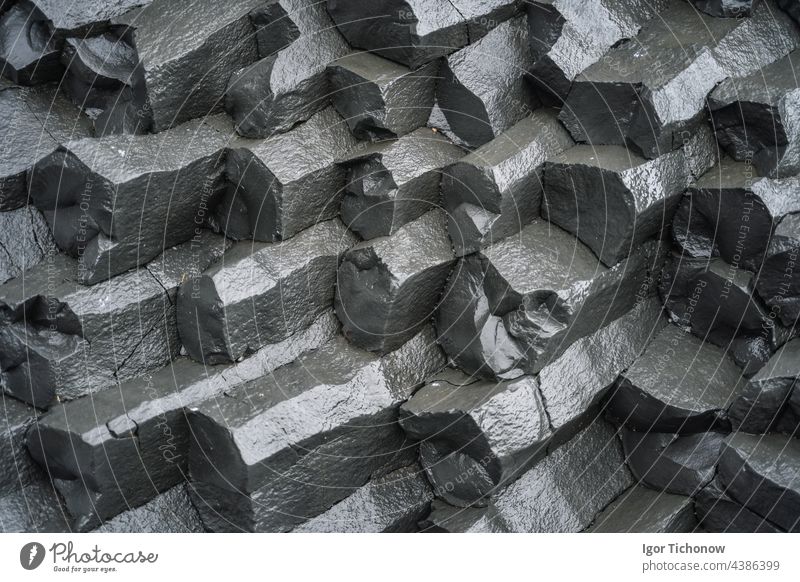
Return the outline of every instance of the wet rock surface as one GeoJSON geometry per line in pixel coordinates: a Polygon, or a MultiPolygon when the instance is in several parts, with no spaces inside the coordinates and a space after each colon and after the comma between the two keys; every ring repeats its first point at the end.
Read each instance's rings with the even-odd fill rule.
{"type": "Polygon", "coordinates": [[[594,523],[586,531],[592,533],[684,533],[693,531],[696,526],[696,521],[692,499],[686,496],[663,493],[637,485],[626,491],[599,513],[594,523]]]}
{"type": "Polygon", "coordinates": [[[0,70],[4,76],[21,85],[34,85],[59,80],[63,74],[58,43],[52,37],[45,23],[38,19],[31,17],[31,6],[26,2],[20,2],[0,16],[0,70]]]}

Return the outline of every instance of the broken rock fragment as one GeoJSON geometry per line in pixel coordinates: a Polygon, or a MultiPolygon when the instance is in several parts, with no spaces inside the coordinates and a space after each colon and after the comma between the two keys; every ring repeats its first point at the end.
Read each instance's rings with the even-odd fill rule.
{"type": "Polygon", "coordinates": [[[33,85],[60,80],[63,73],[63,67],[60,61],[60,45],[51,35],[45,22],[36,17],[32,7],[26,0],[13,5],[5,14],[0,15],[0,73],[14,82],[23,85],[33,85]]]}
{"type": "Polygon", "coordinates": [[[713,533],[778,533],[783,531],[777,526],[746,508],[729,496],[719,479],[715,479],[697,494],[695,502],[695,512],[703,528],[707,531],[713,533]]]}
{"type": "Polygon", "coordinates": [[[26,485],[31,482],[39,475],[38,469],[32,462],[25,448],[25,439],[28,428],[35,422],[38,415],[35,409],[0,392],[0,497],[11,493],[21,485],[26,485]]]}
{"type": "Polygon", "coordinates": [[[545,160],[562,152],[574,143],[557,119],[555,111],[539,109],[484,145],[445,169],[441,185],[444,205],[448,211],[449,229],[458,257],[469,254],[518,232],[539,215],[542,196],[542,173],[545,160]]]}
{"type": "Polygon", "coordinates": [[[343,324],[343,334],[357,346],[370,351],[385,353],[397,348],[406,342],[428,323],[432,317],[455,260],[446,230],[446,219],[442,210],[433,210],[405,225],[393,235],[359,243],[344,254],[336,282],[337,291],[335,300],[336,312],[343,324]]]}
{"type": "Polygon", "coordinates": [[[271,244],[241,241],[226,252],[219,263],[201,275],[184,283],[178,292],[178,330],[183,344],[191,358],[207,364],[236,361],[269,343],[276,343],[309,326],[322,312],[331,307],[340,255],[356,241],[339,220],[317,224],[287,242],[271,244]]]}
{"type": "Polygon", "coordinates": [[[82,0],[78,2],[62,2],[58,0],[28,0],[35,8],[37,17],[43,18],[53,35],[60,38],[69,36],[74,37],[85,37],[95,36],[103,32],[109,27],[112,20],[135,8],[143,7],[149,5],[154,0],[114,0],[110,2],[106,0],[82,0]]]}
{"type": "Polygon", "coordinates": [[[396,351],[381,358],[352,346],[341,336],[320,349],[253,382],[247,383],[219,398],[210,399],[193,410],[190,420],[193,439],[188,462],[197,504],[206,527],[214,531],[287,531],[327,510],[365,484],[373,474],[408,465],[413,450],[395,421],[398,407],[424,379],[437,371],[445,362],[430,330],[424,330],[396,351]]]}
{"type": "Polygon", "coordinates": [[[655,491],[639,485],[635,485],[624,492],[607,507],[598,514],[592,526],[585,531],[592,533],[684,533],[693,531],[697,524],[694,512],[694,505],[691,497],[655,491]]]}
{"type": "Polygon", "coordinates": [[[741,371],[724,350],[705,342],[676,326],[670,325],[663,329],[631,367],[621,375],[607,405],[607,414],[619,425],[623,425],[632,430],[689,434],[718,429],[725,430],[731,428],[725,412],[741,390],[743,382],[741,371]]]}
{"type": "Polygon", "coordinates": [[[38,264],[48,256],[57,252],[57,247],[44,218],[38,210],[33,207],[29,206],[8,212],[0,212],[0,285],[38,264]]]}
{"type": "Polygon", "coordinates": [[[365,239],[391,235],[407,223],[418,218],[430,210],[439,206],[442,169],[463,156],[464,151],[450,143],[447,138],[426,128],[421,128],[396,140],[382,142],[357,148],[340,162],[347,168],[347,184],[341,207],[341,216],[346,225],[365,239]]]}
{"type": "MultiPolygon", "coordinates": [[[[796,268],[796,263],[800,250],[800,214],[794,213],[784,217],[774,230],[756,281],[756,288],[758,295],[770,309],[770,317],[777,316],[784,325],[790,328],[796,327],[800,313],[800,273],[796,268]]],[[[800,187],[800,180],[793,178],[781,180],[793,190],[800,187]]],[[[788,194],[789,187],[783,192],[788,194]]]]}
{"type": "Polygon", "coordinates": [[[180,484],[154,498],[153,500],[143,505],[124,512],[108,521],[93,531],[93,533],[200,533],[204,531],[198,512],[192,503],[188,491],[188,485],[180,484]]]}

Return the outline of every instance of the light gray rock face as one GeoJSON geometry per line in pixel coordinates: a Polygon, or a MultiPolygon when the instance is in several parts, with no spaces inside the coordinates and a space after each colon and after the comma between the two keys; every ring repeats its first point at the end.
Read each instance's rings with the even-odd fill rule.
{"type": "Polygon", "coordinates": [[[190,499],[187,485],[181,484],[159,495],[149,502],[139,507],[131,509],[115,517],[93,531],[93,533],[200,533],[204,531],[199,514],[190,499]]]}
{"type": "Polygon", "coordinates": [[[795,384],[800,376],[800,340],[793,339],[779,349],[766,364],[749,382],[730,408],[730,415],[734,429],[749,433],[760,434],[784,428],[780,426],[781,414],[789,404],[795,390],[795,384]]]}
{"type": "Polygon", "coordinates": [[[526,72],[532,64],[526,23],[524,17],[517,17],[502,23],[480,40],[448,56],[442,63],[437,91],[438,103],[453,132],[470,147],[476,148],[490,141],[529,114],[535,103],[531,96],[525,81],[526,72]]]}
{"type": "Polygon", "coordinates": [[[756,514],[790,532],[800,531],[800,482],[797,477],[800,472],[800,442],[792,436],[774,435],[751,435],[743,433],[734,433],[727,438],[722,447],[717,477],[726,488],[727,494],[756,514]]]}
{"type": "Polygon", "coordinates": [[[587,69],[576,78],[561,114],[562,119],[576,140],[593,144],[630,145],[650,159],[678,147],[691,135],[702,116],[707,95],[725,78],[750,74],[783,57],[796,47],[800,36],[794,24],[768,0],[761,3],[750,18],[715,18],[701,14],[687,2],[673,2],[658,17],[651,20],[635,38],[609,51],[605,57],[587,69]]]}
{"type": "Polygon", "coordinates": [[[359,243],[345,253],[337,276],[335,304],[336,312],[343,325],[343,333],[351,342],[365,350],[386,354],[402,345],[430,322],[456,260],[446,230],[446,218],[442,210],[433,210],[405,225],[393,235],[359,243]]]}
{"type": "Polygon", "coordinates": [[[591,533],[685,533],[692,532],[697,524],[694,512],[693,500],[687,496],[659,492],[639,485],[634,485],[599,513],[591,527],[584,531],[591,533]]]}
{"type": "Polygon", "coordinates": [[[40,478],[25,486],[16,485],[11,492],[0,496],[0,533],[65,533],[70,531],[61,501],[51,485],[45,478],[40,478]]]}
{"type": "Polygon", "coordinates": [[[233,187],[226,193],[216,213],[217,226],[232,238],[270,242],[285,240],[318,222],[331,219],[338,215],[347,173],[334,162],[344,157],[357,143],[334,108],[326,108],[290,132],[262,140],[235,139],[227,159],[227,176],[233,187]]]}
{"type": "Polygon", "coordinates": [[[113,19],[124,14],[132,9],[146,6],[154,0],[82,0],[78,2],[63,2],[59,0],[27,0],[35,9],[35,17],[44,19],[50,31],[56,38],[73,37],[88,37],[100,34],[106,31],[113,19]]]}
{"type": "Polygon", "coordinates": [[[125,135],[69,141],[57,151],[35,165],[29,176],[32,200],[46,217],[59,247],[66,253],[78,259],[78,275],[83,283],[94,284],[149,261],[167,248],[191,239],[200,229],[221,189],[226,135],[205,121],[194,121],[157,135],[125,135]]]}
{"type": "MultiPolygon", "coordinates": [[[[770,309],[770,315],[778,317],[784,325],[791,328],[795,326],[800,316],[800,273],[796,268],[796,261],[800,252],[800,214],[796,213],[784,217],[774,230],[756,281],[756,289],[759,296],[770,309]]],[[[800,180],[793,178],[779,181],[790,187],[793,193],[800,185],[800,180]]]]}
{"type": "Polygon", "coordinates": [[[338,332],[338,325],[332,312],[322,315],[310,328],[279,343],[267,346],[238,364],[210,368],[183,357],[145,377],[124,382],[116,389],[104,390],[92,395],[90,402],[85,398],[57,405],[28,432],[27,445],[32,456],[53,478],[69,509],[71,528],[81,531],[91,530],[110,518],[146,503],[185,480],[190,433],[187,421],[187,409],[214,398],[235,386],[271,373],[276,367],[288,364],[305,352],[322,346],[338,332]]]}
{"type": "Polygon", "coordinates": [[[443,366],[444,360],[430,329],[424,330],[395,352],[381,358],[352,346],[341,337],[273,373],[226,393],[226,397],[210,399],[194,409],[189,421],[193,437],[189,457],[189,469],[195,493],[195,499],[206,527],[211,530],[286,531],[324,512],[366,483],[372,475],[408,465],[414,450],[395,421],[399,405],[429,376],[443,366]]]}
{"type": "Polygon", "coordinates": [[[19,487],[31,483],[39,474],[25,448],[25,439],[28,428],[35,422],[38,414],[35,409],[4,394],[0,393],[0,497],[13,492],[19,487]]]}
{"type": "MultiPolygon", "coordinates": [[[[611,266],[627,257],[645,241],[658,235],[667,229],[682,194],[693,179],[694,160],[689,160],[687,156],[701,153],[685,148],[664,154],[652,160],[647,160],[621,146],[599,146],[577,145],[546,163],[544,174],[544,200],[541,212],[547,219],[572,233],[592,250],[606,265],[611,266]]],[[[705,135],[701,158],[711,164],[716,147],[709,129],[705,135]]]]}
{"type": "Polygon", "coordinates": [[[33,85],[59,80],[64,72],[60,60],[60,45],[51,35],[45,22],[31,14],[33,9],[29,2],[23,1],[16,4],[0,16],[0,74],[16,83],[24,85],[33,85]]]}
{"type": "Polygon", "coordinates": [[[783,178],[797,174],[800,170],[800,90],[796,77],[797,70],[800,65],[800,54],[796,51],[781,59],[746,75],[734,77],[722,82],[711,94],[708,101],[719,144],[735,159],[754,164],[762,176],[783,178]]]}
{"type": "Polygon", "coordinates": [[[400,424],[410,438],[421,441],[421,461],[436,496],[455,506],[468,507],[474,504],[485,505],[483,498],[517,478],[528,468],[544,456],[552,433],[536,378],[528,376],[509,381],[494,382],[472,378],[458,371],[450,369],[416,392],[400,409],[400,424]]]}
{"type": "Polygon", "coordinates": [[[751,16],[752,12],[758,5],[761,0],[692,0],[692,3],[700,10],[712,16],[729,18],[744,17],[751,16]]]}
{"type": "Polygon", "coordinates": [[[456,508],[441,502],[435,502],[427,523],[440,531],[463,532],[543,532],[554,533],[579,532],[589,526],[599,512],[634,483],[625,465],[620,445],[612,427],[601,420],[597,420],[567,443],[556,449],[516,481],[497,494],[486,508],[456,508]]]}
{"type": "Polygon", "coordinates": [[[327,65],[347,54],[351,49],[334,26],[324,7],[324,3],[312,0],[274,0],[255,9],[250,16],[256,32],[260,60],[237,71],[232,74],[225,93],[225,108],[236,121],[236,129],[241,135],[252,138],[265,138],[277,133],[286,132],[299,122],[305,121],[330,103],[330,88],[326,72],[327,65]]]}
{"type": "Polygon", "coordinates": [[[566,232],[544,221],[535,221],[516,235],[462,259],[455,268],[436,314],[436,323],[440,343],[455,364],[470,374],[509,379],[528,373],[536,373],[566,350],[573,342],[594,332],[631,309],[639,297],[648,297],[654,278],[648,275],[661,265],[663,254],[657,242],[644,244],[628,259],[609,269],[602,265],[589,249],[566,232]]]}
{"type": "Polygon", "coordinates": [[[44,218],[39,211],[29,206],[8,212],[0,212],[0,284],[18,276],[25,271],[37,265],[47,257],[57,252],[57,247],[44,218]]]}
{"type": "Polygon", "coordinates": [[[377,0],[366,3],[355,0],[327,0],[327,10],[339,30],[353,48],[364,49],[415,69],[426,63],[453,52],[469,42],[467,23],[451,1],[429,0],[377,0]]]}
{"type": "Polygon", "coordinates": [[[263,0],[239,0],[235,2],[218,2],[214,0],[154,0],[148,6],[130,11],[118,18],[112,20],[112,24],[129,29],[127,33],[128,42],[136,49],[143,75],[143,88],[133,91],[134,96],[141,94],[145,96],[144,102],[132,101],[131,108],[148,110],[152,119],[150,130],[160,132],[191,119],[200,118],[221,111],[225,92],[231,73],[257,61],[258,55],[255,32],[249,17],[251,9],[263,4],[263,0]]]}
{"type": "Polygon", "coordinates": [[[442,168],[463,157],[465,152],[460,148],[455,146],[443,135],[425,128],[421,128],[397,140],[385,141],[357,149],[340,162],[347,168],[347,184],[341,207],[341,216],[346,225],[365,239],[391,235],[404,225],[418,218],[433,208],[439,207],[442,168]]]}
{"type": "Polygon", "coordinates": [[[292,531],[300,533],[401,533],[418,531],[418,523],[429,511],[433,494],[421,468],[415,464],[373,478],[366,484],[322,514],[297,527],[292,531]]]}
{"type": "Polygon", "coordinates": [[[587,1],[563,0],[541,0],[526,2],[530,44],[533,60],[530,72],[532,83],[542,101],[558,105],[565,99],[576,76],[601,59],[610,49],[621,41],[636,36],[642,27],[668,4],[667,0],[648,1],[636,0],[591,0],[587,1]]]}
{"type": "Polygon", "coordinates": [[[607,405],[607,414],[619,425],[623,425],[632,430],[689,434],[717,429],[729,430],[730,424],[726,414],[727,409],[740,392],[743,384],[742,372],[724,350],[705,342],[676,326],[670,325],[660,332],[631,367],[621,375],[607,405]]]}
{"type": "Polygon", "coordinates": [[[438,75],[438,62],[431,62],[415,70],[367,52],[359,52],[348,55],[328,65],[328,74],[332,104],[346,121],[352,133],[359,139],[377,141],[399,137],[426,125],[434,103],[436,82],[438,75]]]}
{"type": "Polygon", "coordinates": [[[177,323],[181,340],[191,359],[208,364],[231,362],[256,351],[265,345],[279,342],[307,327],[323,312],[332,306],[339,259],[343,252],[355,242],[355,237],[337,220],[317,224],[288,241],[272,244],[241,241],[227,251],[218,264],[181,286],[177,295],[177,323]]]}
{"type": "Polygon", "coordinates": [[[668,433],[652,433],[636,432],[623,428],[620,432],[628,466],[635,478],[641,483],[657,490],[682,495],[694,496],[714,478],[721,445],[725,437],[723,433],[707,432],[684,436],[668,433]]]}
{"type": "Polygon", "coordinates": [[[475,252],[484,246],[497,242],[518,232],[539,215],[543,191],[542,176],[545,160],[561,153],[574,143],[559,122],[554,111],[547,109],[539,109],[481,147],[445,169],[441,184],[444,207],[448,210],[449,230],[457,255],[461,256],[475,252]]]}
{"type": "Polygon", "coordinates": [[[719,479],[716,479],[698,493],[695,502],[695,512],[703,528],[707,531],[713,533],[779,533],[783,531],[777,526],[746,508],[729,496],[719,479]]]}

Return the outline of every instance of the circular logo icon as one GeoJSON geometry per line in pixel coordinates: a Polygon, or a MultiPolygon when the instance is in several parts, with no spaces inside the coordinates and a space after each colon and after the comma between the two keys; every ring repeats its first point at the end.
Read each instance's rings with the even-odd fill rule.
{"type": "Polygon", "coordinates": [[[20,552],[20,562],[23,568],[27,570],[33,570],[39,567],[42,563],[45,557],[45,549],[43,545],[37,542],[30,542],[23,546],[20,552]]]}

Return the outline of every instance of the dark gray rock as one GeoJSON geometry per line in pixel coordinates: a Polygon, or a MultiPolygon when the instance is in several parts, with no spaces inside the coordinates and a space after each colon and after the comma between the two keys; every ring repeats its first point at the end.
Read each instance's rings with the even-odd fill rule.
{"type": "Polygon", "coordinates": [[[398,407],[422,381],[445,363],[430,330],[424,330],[395,352],[381,358],[358,349],[340,337],[316,351],[253,382],[247,383],[219,398],[210,399],[193,410],[190,421],[193,438],[188,457],[196,504],[208,530],[286,531],[322,513],[366,483],[375,474],[408,465],[414,450],[395,421],[398,407]]]}
{"type": "Polygon", "coordinates": [[[509,381],[494,382],[472,378],[455,370],[448,370],[419,390],[400,409],[400,424],[411,439],[421,441],[421,461],[436,496],[455,506],[468,507],[474,504],[485,504],[482,499],[516,479],[528,468],[544,456],[552,433],[536,378],[528,376],[509,381]]]}
{"type": "Polygon", "coordinates": [[[794,339],[783,346],[774,354],[763,368],[751,379],[741,394],[731,406],[729,413],[734,429],[753,434],[762,434],[776,428],[782,413],[795,389],[795,384],[800,375],[800,340],[794,339]]]}
{"type": "Polygon", "coordinates": [[[23,272],[37,265],[48,256],[57,252],[57,247],[44,218],[39,211],[29,206],[8,212],[0,212],[0,284],[18,276],[23,272]]]}
{"type": "Polygon", "coordinates": [[[37,17],[45,18],[48,27],[54,36],[59,37],[74,36],[87,37],[97,35],[105,31],[109,27],[112,20],[135,8],[146,6],[155,0],[82,0],[78,2],[65,2],[58,0],[27,0],[35,6],[37,17]]]}
{"type": "Polygon", "coordinates": [[[486,508],[470,507],[463,508],[453,506],[440,499],[434,499],[431,505],[431,512],[425,519],[420,522],[420,528],[423,532],[434,533],[502,533],[506,531],[500,519],[495,515],[490,515],[486,508]]]}
{"type": "Polygon", "coordinates": [[[703,528],[707,531],[713,533],[779,533],[783,531],[773,524],[744,507],[729,496],[719,479],[716,479],[698,493],[695,503],[695,512],[703,528]]]}
{"type": "MultiPolygon", "coordinates": [[[[777,317],[786,327],[795,328],[800,317],[800,272],[796,269],[798,254],[800,254],[800,214],[796,213],[785,216],[774,230],[756,281],[756,289],[759,296],[770,309],[770,317],[777,317]]],[[[794,178],[779,180],[794,192],[794,188],[800,187],[800,181],[794,178]]]]}
{"type": "Polygon", "coordinates": [[[396,533],[413,532],[418,530],[417,524],[429,511],[433,495],[421,468],[415,464],[372,479],[366,484],[322,514],[297,527],[292,531],[302,533],[396,533]]]}
{"type": "Polygon", "coordinates": [[[231,226],[240,234],[239,238],[268,242],[284,240],[318,222],[331,219],[338,215],[345,182],[346,172],[334,162],[345,156],[357,143],[333,108],[327,108],[290,132],[263,140],[235,140],[227,160],[227,175],[234,187],[226,195],[217,211],[217,222],[226,235],[231,226]]]}
{"type": "Polygon", "coordinates": [[[187,485],[181,484],[159,495],[144,505],[127,511],[115,517],[93,531],[93,533],[200,533],[204,531],[199,514],[190,499],[187,485]]]}
{"type": "Polygon", "coordinates": [[[755,7],[757,7],[759,0],[692,0],[692,3],[700,10],[712,16],[729,18],[744,17],[750,16],[755,7]]]}
{"type": "Polygon", "coordinates": [[[32,456],[51,476],[68,505],[73,530],[87,531],[99,526],[103,521],[146,503],[185,480],[190,434],[186,418],[187,409],[214,398],[235,386],[270,373],[277,367],[291,362],[304,352],[320,347],[338,331],[338,325],[332,312],[322,315],[310,328],[282,342],[262,348],[259,352],[237,364],[210,368],[185,358],[178,358],[171,364],[144,377],[124,382],[116,388],[101,391],[91,396],[91,401],[85,398],[58,405],[41,418],[28,434],[27,445],[32,456]]]}
{"type": "Polygon", "coordinates": [[[641,432],[672,432],[680,434],[690,434],[716,429],[729,430],[730,423],[725,412],[741,391],[743,384],[742,372],[724,350],[705,342],[676,326],[670,325],[660,332],[631,367],[621,375],[607,405],[607,414],[617,424],[641,432]]]}
{"type": "Polygon", "coordinates": [[[12,492],[0,496],[0,533],[64,533],[70,530],[61,500],[49,482],[45,478],[40,478],[24,486],[16,485],[12,492]]]}
{"type": "Polygon", "coordinates": [[[637,37],[610,50],[605,57],[587,69],[576,78],[560,116],[576,140],[593,144],[629,144],[650,159],[681,146],[702,119],[707,95],[726,77],[750,74],[786,55],[796,47],[800,36],[794,24],[768,0],[761,3],[750,18],[715,18],[701,14],[687,2],[674,2],[646,25],[637,37]]]}
{"type": "Polygon", "coordinates": [[[800,55],[795,51],[781,59],[746,75],[729,79],[720,84],[710,96],[708,102],[718,141],[733,158],[756,166],[760,174],[770,177],[787,177],[800,173],[800,135],[797,124],[800,113],[800,90],[796,78],[797,71],[800,64],[800,55]]]}
{"type": "Polygon", "coordinates": [[[427,123],[427,126],[435,131],[440,132],[448,138],[453,143],[468,150],[470,146],[457,135],[451,129],[448,121],[440,107],[436,98],[427,123]]]}
{"type": "Polygon", "coordinates": [[[436,324],[440,342],[453,362],[468,373],[508,379],[527,373],[535,373],[555,359],[575,341],[594,332],[631,309],[639,297],[649,296],[654,278],[650,274],[661,265],[663,253],[657,243],[646,243],[628,259],[609,269],[602,265],[589,249],[566,232],[543,221],[535,221],[518,234],[462,259],[456,266],[436,314],[436,324]]]}
{"type": "Polygon", "coordinates": [[[35,409],[4,394],[0,393],[0,437],[0,497],[11,493],[19,487],[32,482],[39,474],[25,448],[25,439],[28,428],[34,423],[38,415],[35,409]]]}
{"type": "Polygon", "coordinates": [[[448,0],[466,21],[468,33],[469,43],[474,43],[505,21],[514,16],[520,11],[523,3],[519,0],[448,0]]]}
{"type": "Polygon", "coordinates": [[[438,62],[431,62],[414,71],[391,61],[367,52],[360,52],[348,55],[330,64],[328,70],[332,104],[345,119],[352,133],[359,139],[374,141],[399,137],[426,125],[433,106],[438,70],[438,62]]]}
{"type": "Polygon", "coordinates": [[[727,438],[722,446],[718,471],[719,481],[725,485],[727,494],[753,512],[789,532],[800,532],[800,482],[797,475],[800,470],[800,441],[791,436],[775,435],[750,435],[743,433],[734,433],[727,438]]]}
{"type": "Polygon", "coordinates": [[[282,243],[239,242],[225,253],[220,263],[180,286],[177,296],[177,324],[181,340],[190,357],[196,361],[211,364],[235,361],[258,350],[265,345],[279,342],[312,324],[317,317],[332,305],[337,271],[341,254],[356,241],[338,219],[321,223],[282,243]]]}
{"type": "Polygon", "coordinates": [[[437,90],[437,101],[453,132],[470,147],[476,148],[490,141],[529,114],[535,104],[526,85],[525,76],[532,63],[528,42],[528,32],[524,17],[517,17],[502,23],[480,40],[448,56],[442,63],[437,90]]]}
{"type": "Polygon", "coordinates": [[[60,47],[58,42],[53,38],[48,30],[46,23],[31,13],[33,9],[28,2],[22,1],[0,16],[0,73],[14,82],[23,85],[33,85],[59,80],[65,71],[60,61],[60,47]]]}
{"type": "Polygon", "coordinates": [[[341,161],[348,171],[345,192],[341,207],[341,216],[346,225],[365,239],[391,235],[404,225],[439,205],[442,168],[463,157],[465,151],[453,145],[440,133],[422,128],[398,139],[360,147],[341,161]]]}
{"type": "Polygon", "coordinates": [[[567,0],[539,0],[526,2],[529,31],[530,46],[533,57],[533,65],[530,70],[532,83],[539,97],[546,102],[559,106],[566,98],[575,77],[604,56],[610,49],[621,41],[635,36],[645,24],[667,5],[667,0],[648,1],[636,0],[593,0],[576,4],[567,0]]]}
{"type": "Polygon", "coordinates": [[[794,0],[776,0],[777,5],[786,12],[796,21],[800,24],[800,5],[794,0]]]}
{"type": "Polygon", "coordinates": [[[659,492],[639,485],[634,485],[600,512],[592,525],[585,531],[589,533],[687,533],[693,531],[697,524],[694,512],[693,500],[687,496],[659,492]]]}
{"type": "Polygon", "coordinates": [[[467,23],[451,1],[429,0],[377,0],[366,3],[355,0],[327,0],[327,9],[339,30],[353,47],[367,50],[415,69],[426,63],[453,52],[469,42],[467,23]]]}
{"type": "Polygon", "coordinates": [[[225,108],[235,120],[237,133],[252,138],[265,138],[277,133],[283,133],[326,107],[330,101],[330,89],[326,72],[327,65],[348,53],[350,49],[333,24],[325,10],[323,2],[308,0],[274,0],[252,12],[251,17],[258,41],[260,60],[232,74],[225,93],[225,108]]]}
{"type": "Polygon", "coordinates": [[[402,227],[393,235],[359,243],[345,253],[337,276],[335,305],[337,314],[343,325],[343,334],[357,346],[370,351],[385,353],[395,349],[406,342],[428,323],[434,314],[455,260],[446,229],[446,218],[442,210],[433,210],[402,227]]]}
{"type": "MultiPolygon", "coordinates": [[[[628,256],[645,241],[661,234],[668,226],[682,194],[693,178],[692,166],[685,148],[664,154],[652,160],[645,159],[623,147],[578,145],[547,162],[544,172],[544,199],[541,212],[547,219],[572,233],[592,250],[606,265],[611,266],[628,256]]],[[[708,131],[705,151],[715,151],[713,136],[708,131]]]]}
{"type": "Polygon", "coordinates": [[[57,151],[35,165],[29,176],[32,200],[44,213],[60,249],[78,259],[80,280],[89,284],[97,283],[151,260],[165,249],[190,239],[203,224],[220,190],[227,136],[206,121],[194,121],[157,135],[129,135],[69,141],[57,151]]]}
{"type": "Polygon", "coordinates": [[[445,168],[441,185],[444,205],[448,212],[449,230],[458,256],[466,255],[518,232],[539,215],[542,196],[542,172],[545,160],[562,152],[574,143],[558,121],[554,110],[540,109],[454,164],[445,168]]]}
{"type": "Polygon", "coordinates": [[[725,437],[723,433],[709,432],[683,436],[669,433],[654,433],[636,432],[623,428],[620,432],[628,466],[635,478],[641,483],[657,490],[676,494],[693,496],[714,478],[721,444],[725,437]]]}

